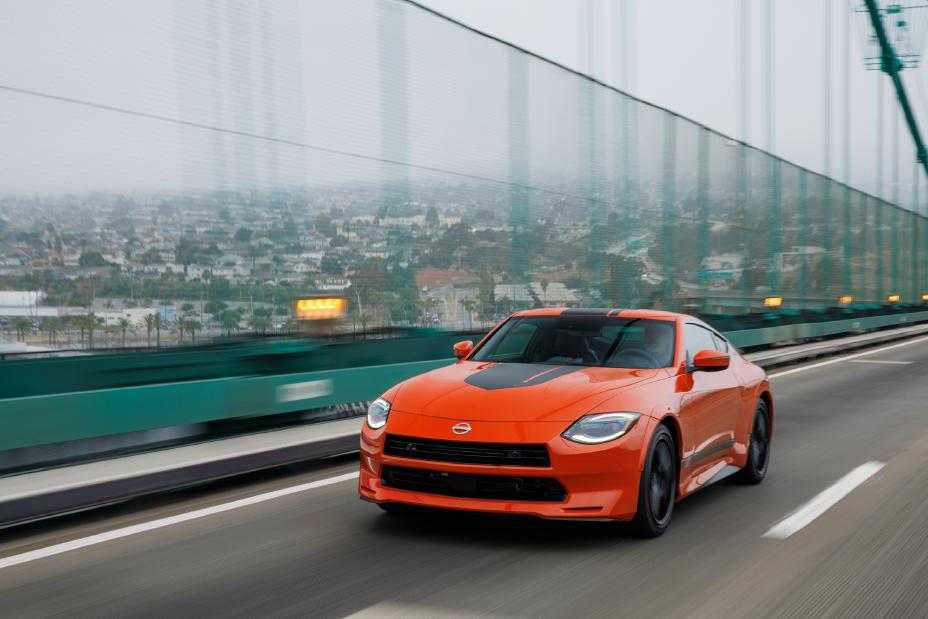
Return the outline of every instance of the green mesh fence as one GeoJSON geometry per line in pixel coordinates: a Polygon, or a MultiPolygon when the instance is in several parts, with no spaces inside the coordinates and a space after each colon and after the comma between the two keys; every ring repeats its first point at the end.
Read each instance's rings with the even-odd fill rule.
{"type": "MultiPolygon", "coordinates": [[[[397,0],[285,0],[262,3],[195,0],[171,4],[87,2],[46,15],[48,36],[14,36],[18,57],[38,59],[0,65],[0,210],[8,222],[0,231],[7,245],[28,234],[35,261],[29,273],[5,272],[0,287],[44,289],[47,303],[108,314],[99,299],[115,299],[115,306],[163,309],[174,341],[184,315],[198,321],[201,337],[241,331],[280,331],[292,328],[292,300],[310,294],[340,295],[350,300],[344,329],[401,324],[463,329],[488,324],[517,309],[544,306],[649,307],[716,314],[763,312],[765,297],[781,297],[783,310],[887,304],[920,303],[928,288],[925,248],[928,223],[923,217],[799,167],[410,3],[397,0]],[[105,263],[83,268],[75,256],[98,253],[105,263]]],[[[30,31],[20,11],[7,19],[2,34],[30,31]]],[[[120,330],[108,321],[103,339],[118,343],[120,330]]],[[[133,322],[136,341],[149,333],[133,322]]]]}

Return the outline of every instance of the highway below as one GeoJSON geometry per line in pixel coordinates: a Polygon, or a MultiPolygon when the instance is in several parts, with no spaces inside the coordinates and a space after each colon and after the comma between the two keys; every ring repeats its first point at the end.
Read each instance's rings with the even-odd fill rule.
{"type": "Polygon", "coordinates": [[[356,459],[348,456],[138,500],[99,510],[0,531],[0,615],[7,617],[256,617],[357,616],[436,617],[927,617],[928,605],[928,337],[827,361],[771,371],[777,413],[770,473],[758,487],[721,482],[678,504],[669,532],[655,540],[635,539],[624,526],[602,523],[572,523],[445,513],[398,518],[357,499],[355,478],[337,478],[357,471],[356,459]],[[848,474],[869,463],[872,476],[849,488],[844,499],[816,502],[823,513],[804,525],[776,526],[796,510],[827,490],[848,474]],[[258,501],[241,500],[276,491],[258,501]]]}

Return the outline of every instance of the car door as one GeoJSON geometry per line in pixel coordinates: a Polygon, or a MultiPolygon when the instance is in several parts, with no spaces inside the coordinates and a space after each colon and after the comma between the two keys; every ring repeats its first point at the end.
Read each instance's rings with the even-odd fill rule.
{"type": "MultiPolygon", "coordinates": [[[[734,445],[735,432],[740,402],[740,387],[733,370],[730,366],[722,371],[694,371],[690,373],[691,379],[690,388],[683,398],[683,404],[692,420],[692,427],[695,431],[692,454],[688,454],[687,466],[692,470],[715,461],[734,445]]],[[[684,327],[687,363],[689,368],[696,353],[702,350],[718,350],[722,339],[707,328],[694,323],[686,323],[684,327]]]]}

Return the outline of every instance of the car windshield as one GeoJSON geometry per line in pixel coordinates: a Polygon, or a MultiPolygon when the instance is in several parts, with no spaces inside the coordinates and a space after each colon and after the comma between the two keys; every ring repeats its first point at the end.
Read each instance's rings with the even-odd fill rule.
{"type": "Polygon", "coordinates": [[[596,366],[639,369],[668,367],[673,364],[674,342],[674,322],[661,320],[599,316],[532,316],[516,317],[509,320],[475,352],[471,360],[517,363],[596,366]]]}

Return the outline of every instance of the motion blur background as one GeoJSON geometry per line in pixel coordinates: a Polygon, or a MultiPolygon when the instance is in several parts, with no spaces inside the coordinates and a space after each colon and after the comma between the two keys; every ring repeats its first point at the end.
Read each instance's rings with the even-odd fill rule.
{"type": "MultiPolygon", "coordinates": [[[[352,330],[387,325],[469,328],[487,325],[516,309],[544,305],[651,307],[733,315],[762,311],[765,297],[781,297],[783,311],[922,302],[928,290],[923,187],[912,146],[885,74],[865,69],[875,53],[861,3],[685,3],[583,2],[568,5],[434,3],[574,64],[595,79],[469,29],[414,3],[364,0],[304,2],[93,2],[12,4],[0,22],[0,223],[0,289],[0,314],[10,339],[54,347],[155,346],[236,333],[296,331],[292,303],[311,293],[348,298],[347,321],[352,330]],[[618,90],[637,86],[666,105],[728,130],[728,136],[618,90]],[[753,136],[769,150],[795,155],[804,168],[747,145],[753,136]]],[[[924,37],[924,10],[906,12],[912,38],[924,37]]],[[[920,69],[915,61],[903,76],[920,86],[920,69]]]]}
{"type": "Polygon", "coordinates": [[[926,555],[924,337],[928,332],[928,159],[911,124],[928,125],[921,52],[928,29],[928,4],[851,0],[576,0],[175,0],[38,0],[1,3],[0,25],[0,599],[9,615],[344,615],[353,613],[436,616],[435,609],[512,616],[677,616],[925,616],[926,555]],[[515,310],[542,307],[654,307],[700,315],[763,368],[867,349],[773,374],[777,422],[770,478],[749,491],[720,483],[679,505],[669,534],[646,545],[590,525],[495,523],[449,515],[405,523],[374,515],[356,496],[358,432],[367,402],[406,378],[453,362],[451,344],[480,336],[515,310]],[[797,536],[774,541],[762,536],[772,524],[862,465],[875,477],[797,536]],[[892,49],[878,44],[873,24],[882,24],[892,49]]]}

